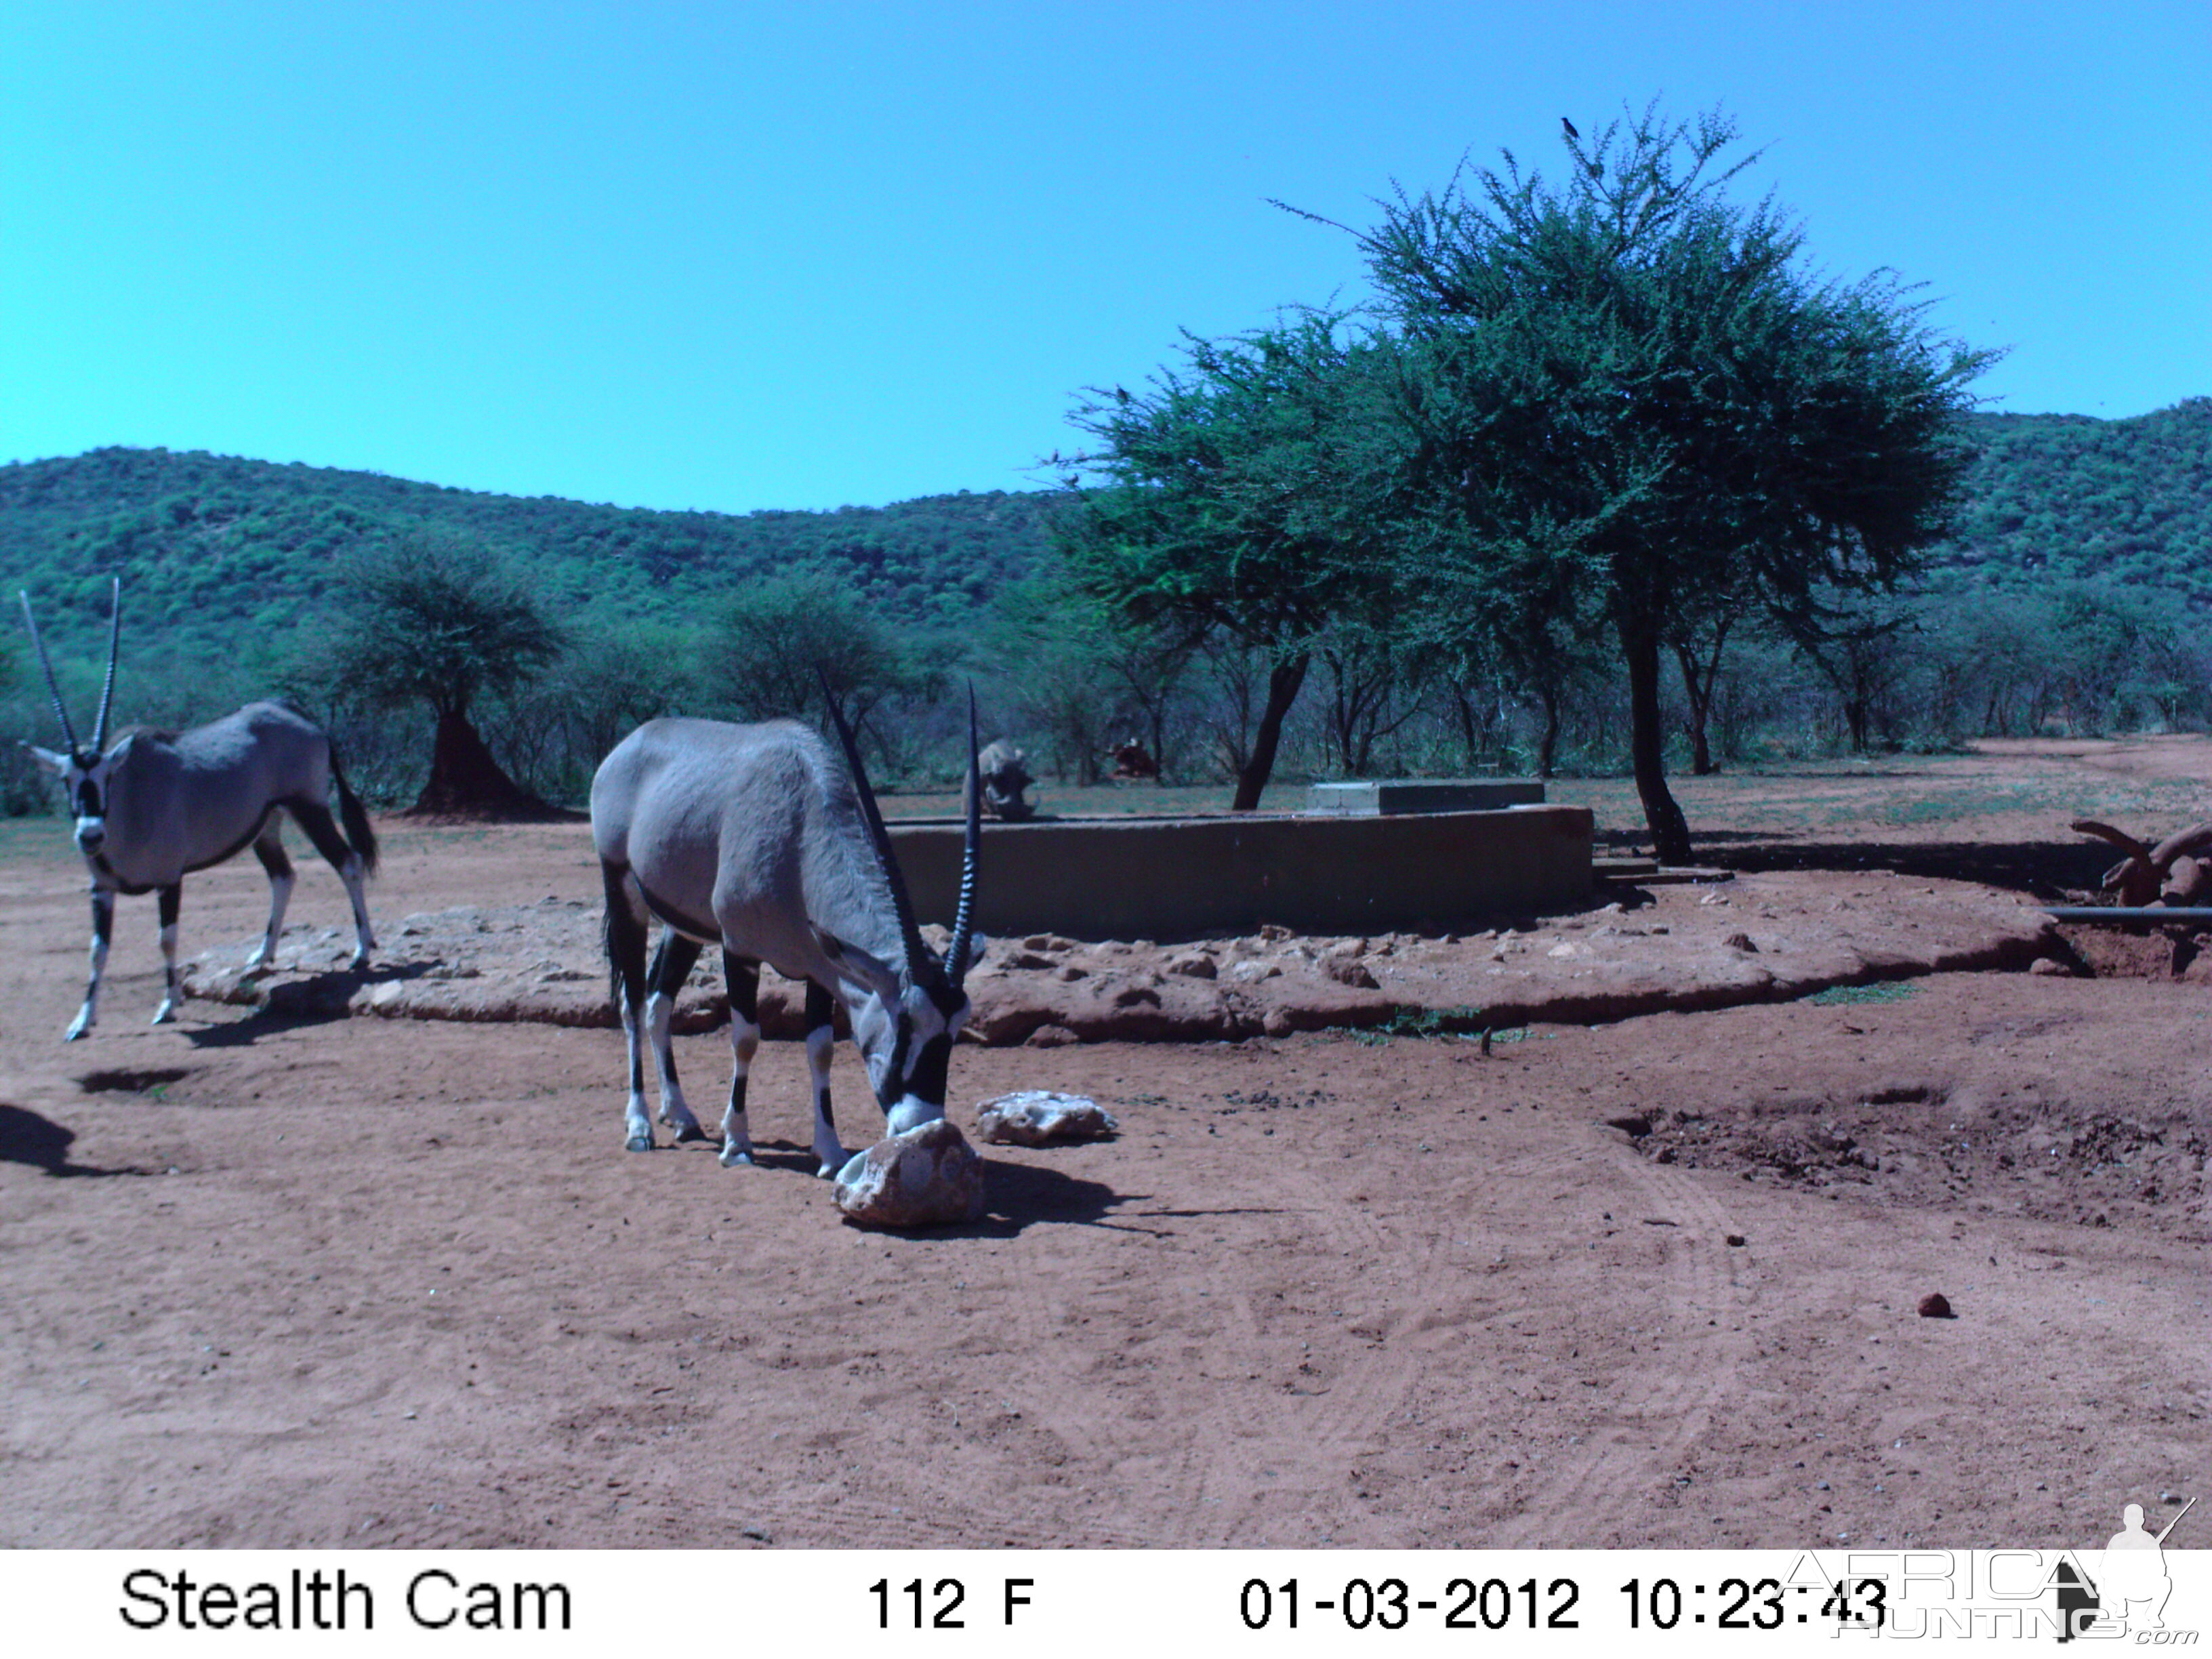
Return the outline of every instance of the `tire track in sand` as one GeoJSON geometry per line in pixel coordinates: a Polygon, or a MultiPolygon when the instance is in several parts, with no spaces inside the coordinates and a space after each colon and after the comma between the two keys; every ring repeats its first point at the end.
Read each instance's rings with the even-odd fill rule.
{"type": "Polygon", "coordinates": [[[1645,1283],[1654,1294],[1653,1322],[1664,1326],[1665,1352],[1651,1363],[1620,1365],[1605,1402],[1613,1425],[1587,1435],[1568,1455],[1550,1459],[1545,1476],[1516,1516],[1498,1525],[1489,1542],[1505,1547],[1574,1544],[1600,1547],[1615,1540],[1600,1533],[1613,1495],[1669,1487],[1711,1431],[1716,1413],[1741,1387],[1739,1370],[1753,1347],[1741,1316],[1754,1304],[1755,1291],[1737,1281],[1725,1239],[1728,1217],[1705,1180],[1623,1150],[1615,1153],[1614,1167],[1638,1197],[1638,1205],[1619,1212],[1631,1227],[1652,1220],[1668,1222],[1662,1262],[1645,1283]]]}

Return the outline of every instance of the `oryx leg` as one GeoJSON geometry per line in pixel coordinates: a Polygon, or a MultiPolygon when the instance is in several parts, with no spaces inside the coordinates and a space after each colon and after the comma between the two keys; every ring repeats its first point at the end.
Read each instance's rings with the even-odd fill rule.
{"type": "Polygon", "coordinates": [[[274,964],[283,928],[283,920],[296,876],[283,845],[280,814],[271,811],[252,843],[253,850],[268,877],[271,890],[271,907],[264,939],[247,964],[249,968],[274,964]]]}
{"type": "Polygon", "coordinates": [[[108,953],[113,921],[115,890],[94,885],[90,893],[93,933],[89,952],[89,972],[86,994],[81,1010],[64,1034],[64,1042],[81,1039],[96,1023],[96,1006],[102,974],[108,953]]]}
{"type": "Polygon", "coordinates": [[[173,1021],[179,992],[177,963],[177,934],[181,891],[179,883],[158,890],[159,943],[164,963],[165,979],[164,996],[151,1022],[157,1025],[173,1021]]]}
{"type": "Polygon", "coordinates": [[[805,1009],[805,1042],[813,1096],[814,1115],[812,1148],[819,1162],[818,1175],[825,1179],[836,1177],[848,1157],[842,1146],[834,1127],[830,1085],[830,1066],[834,1050],[835,1000],[827,989],[810,980],[807,983],[805,1009]]]}
{"type": "Polygon", "coordinates": [[[651,1151],[654,1140],[643,1097],[642,1032],[646,983],[647,915],[641,897],[623,866],[602,861],[605,896],[605,939],[610,963],[612,989],[625,1037],[629,1065],[625,1146],[630,1152],[651,1151]]]}
{"type": "Polygon", "coordinates": [[[644,1013],[657,1065],[661,1104],[659,1121],[675,1129],[678,1144],[706,1139],[706,1134],[684,1098],[674,1066],[671,1034],[672,1012],[678,997],[700,954],[702,945],[673,929],[665,927],[648,975],[649,992],[644,1013]]]}
{"type": "Polygon", "coordinates": [[[365,901],[363,859],[348,843],[326,805],[312,800],[291,799],[284,803],[319,853],[335,868],[344,884],[351,902],[358,943],[350,966],[356,970],[366,966],[376,945],[365,901]]]}
{"type": "Polygon", "coordinates": [[[746,1105],[750,1066],[759,1045],[761,1032],[757,1019],[758,963],[734,956],[725,948],[723,963],[730,1009],[733,1069],[728,1103],[722,1126],[724,1143],[720,1157],[725,1167],[754,1163],[746,1105]]]}

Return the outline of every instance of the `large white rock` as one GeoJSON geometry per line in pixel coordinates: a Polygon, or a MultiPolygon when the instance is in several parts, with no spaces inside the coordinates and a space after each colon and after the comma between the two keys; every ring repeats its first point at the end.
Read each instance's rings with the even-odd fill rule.
{"type": "Polygon", "coordinates": [[[967,1223],[980,1218],[984,1208],[984,1162],[951,1121],[940,1119],[889,1137],[849,1159],[836,1176],[834,1198],[847,1218],[866,1225],[899,1228],[967,1223]]]}
{"type": "Polygon", "coordinates": [[[1118,1127],[1115,1119],[1088,1097],[1051,1091],[1022,1091],[980,1103],[976,1114],[977,1132],[987,1143],[1037,1146],[1052,1142],[1103,1139],[1114,1134],[1118,1127]]]}

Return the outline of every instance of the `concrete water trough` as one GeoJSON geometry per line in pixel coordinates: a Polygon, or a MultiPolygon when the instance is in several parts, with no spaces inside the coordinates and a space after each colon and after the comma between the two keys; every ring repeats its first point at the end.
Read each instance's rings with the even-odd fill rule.
{"type": "MultiPolygon", "coordinates": [[[[1254,930],[1270,923],[1316,934],[1381,933],[1462,919],[1524,915],[1581,908],[1591,902],[1593,815],[1586,807],[1527,805],[1476,811],[1042,820],[1014,824],[985,823],[975,925],[998,937],[1051,933],[1078,939],[1174,939],[1254,930]]],[[[963,832],[956,823],[934,821],[889,826],[919,915],[949,921],[957,898],[963,832]]]]}

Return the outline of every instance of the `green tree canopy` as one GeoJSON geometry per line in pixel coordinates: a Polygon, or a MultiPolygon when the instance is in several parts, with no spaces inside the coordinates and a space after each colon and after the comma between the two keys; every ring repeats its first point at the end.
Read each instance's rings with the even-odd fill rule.
{"type": "Polygon", "coordinates": [[[1737,131],[1719,113],[1668,126],[1653,111],[1610,125],[1591,143],[1567,139],[1573,167],[1559,185],[1506,162],[1432,195],[1386,202],[1382,223],[1360,236],[1401,359],[1399,410],[1416,437],[1416,473],[1457,512],[1457,530],[1427,555],[1443,587],[1511,611],[1533,595],[1592,596],[1620,646],[1631,692],[1634,773],[1659,856],[1679,862],[1692,854],[1686,824],[1665,782],[1659,678],[1662,647],[1732,595],[1753,594],[1804,638],[1818,637],[1826,596],[1892,586],[1944,532],[1967,456],[1956,424],[1971,401],[1964,388],[1989,357],[1932,335],[1907,292],[1887,272],[1849,286],[1816,279],[1801,264],[1802,236],[1769,201],[1747,210],[1729,202],[1724,188],[1749,161],[1717,165],[1737,131]]]}
{"type": "Polygon", "coordinates": [[[312,673],[326,696],[381,705],[427,704],[437,720],[430,774],[416,810],[444,813],[506,815],[544,810],[501,769],[474,727],[471,714],[483,697],[514,692],[542,675],[566,648],[567,635],[545,612],[526,579],[481,543],[415,532],[365,550],[345,562],[336,584],[340,624],[312,673]]]}
{"type": "Polygon", "coordinates": [[[1192,643],[1212,633],[1263,653],[1269,661],[1269,688],[1251,752],[1239,775],[1232,810],[1254,809],[1273,769],[1283,721],[1306,678],[1316,639],[1333,617],[1381,604],[1391,567],[1383,552],[1398,427],[1385,417],[1383,364],[1371,341],[1344,337],[1340,318],[1316,312],[1225,342],[1188,337],[1187,368],[1163,370],[1143,393],[1096,390],[1071,418],[1099,447],[1079,459],[1105,483],[1083,492],[1079,510],[1063,515],[1058,532],[1070,572],[1079,587],[1132,623],[1160,628],[1192,643]]]}
{"type": "Polygon", "coordinates": [[[956,647],[939,636],[894,626],[835,568],[813,566],[750,586],[724,605],[710,633],[699,681],[708,700],[744,720],[786,717],[817,721],[824,679],[845,720],[865,732],[872,713],[889,697],[940,696],[956,647]]]}

